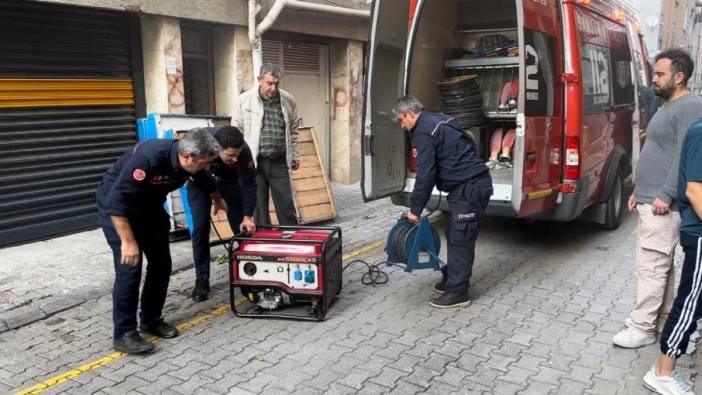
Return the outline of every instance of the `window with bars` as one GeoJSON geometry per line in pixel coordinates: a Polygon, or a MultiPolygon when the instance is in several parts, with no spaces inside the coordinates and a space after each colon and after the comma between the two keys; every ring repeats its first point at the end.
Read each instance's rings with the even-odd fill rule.
{"type": "Polygon", "coordinates": [[[214,84],[212,50],[212,33],[209,27],[204,26],[182,25],[181,30],[181,37],[183,56],[183,76],[186,114],[215,114],[214,95],[214,84]]]}

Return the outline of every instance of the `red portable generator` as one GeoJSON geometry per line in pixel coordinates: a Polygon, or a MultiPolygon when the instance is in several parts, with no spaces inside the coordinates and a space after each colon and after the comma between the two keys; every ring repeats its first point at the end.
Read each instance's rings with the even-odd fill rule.
{"type": "Polygon", "coordinates": [[[256,232],[251,236],[233,238],[240,244],[232,252],[230,258],[230,300],[231,308],[235,315],[242,317],[267,317],[319,321],[324,319],[329,306],[342,287],[342,236],[340,227],[258,226],[256,232]],[[236,287],[247,300],[238,306],[236,302],[236,287]]]}

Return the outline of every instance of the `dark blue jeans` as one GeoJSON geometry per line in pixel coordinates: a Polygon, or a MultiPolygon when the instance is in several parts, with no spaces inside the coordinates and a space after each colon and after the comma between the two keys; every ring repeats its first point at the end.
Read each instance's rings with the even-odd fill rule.
{"type": "MultiPolygon", "coordinates": [[[[141,305],[140,320],[142,324],[150,325],[161,318],[167,292],[172,267],[172,263],[169,249],[169,239],[170,223],[164,211],[150,218],[130,219],[130,223],[137,242],[147,261],[146,270],[146,276],[141,294],[141,305]]],[[[103,224],[102,228],[109,246],[112,250],[115,270],[115,279],[113,291],[113,308],[114,336],[118,337],[137,328],[137,312],[139,305],[139,289],[141,280],[143,260],[138,266],[129,266],[121,263],[121,241],[114,227],[103,224]]]]}
{"type": "Polygon", "coordinates": [[[446,232],[447,242],[447,265],[442,269],[443,279],[446,283],[448,292],[467,295],[475,256],[475,245],[479,231],[479,224],[493,192],[492,181],[489,175],[486,173],[455,188],[447,197],[451,214],[449,226],[446,232]]]}
{"type": "MultiPolygon", "coordinates": [[[[192,213],[193,229],[191,236],[193,251],[193,260],[197,279],[203,281],[209,281],[210,275],[210,216],[212,201],[210,195],[206,193],[194,183],[188,181],[187,186],[188,198],[192,213]]],[[[220,190],[221,195],[228,205],[227,220],[234,234],[239,233],[239,227],[243,219],[243,208],[240,188],[232,187],[226,189],[220,190]]]]}

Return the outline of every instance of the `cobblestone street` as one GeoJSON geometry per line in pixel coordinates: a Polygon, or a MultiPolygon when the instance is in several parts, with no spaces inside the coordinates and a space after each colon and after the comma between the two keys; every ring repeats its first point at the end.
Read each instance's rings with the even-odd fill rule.
{"type": "MultiPolygon", "coordinates": [[[[633,351],[612,347],[611,336],[622,328],[633,299],[632,253],[635,218],[629,214],[620,230],[609,233],[589,224],[529,223],[492,218],[481,228],[471,294],[474,302],[469,308],[438,310],[427,305],[439,273],[427,271],[405,272],[395,267],[385,267],[391,278],[386,286],[364,286],[359,281],[365,267],[353,264],[344,274],[344,289],[322,323],[237,318],[229,311],[225,266],[215,266],[213,299],[195,305],[189,297],[193,281],[192,269],[180,270],[172,278],[165,317],[181,325],[182,335],[175,339],[158,341],[156,353],[140,358],[113,353],[111,346],[111,300],[107,278],[92,294],[101,295],[43,319],[0,334],[0,393],[26,389],[46,381],[51,384],[46,393],[285,393],[426,393],[635,394],[646,393],[639,379],[654,362],[658,352],[657,344],[633,351]]],[[[334,186],[340,211],[338,221],[344,226],[346,262],[359,258],[370,262],[383,261],[382,241],[401,210],[385,201],[362,205],[357,189],[334,186]]],[[[686,377],[694,376],[692,358],[684,356],[680,364],[686,377]]],[[[173,245],[187,255],[188,241],[173,245]]],[[[5,280],[2,290],[8,292],[5,280]]]]}

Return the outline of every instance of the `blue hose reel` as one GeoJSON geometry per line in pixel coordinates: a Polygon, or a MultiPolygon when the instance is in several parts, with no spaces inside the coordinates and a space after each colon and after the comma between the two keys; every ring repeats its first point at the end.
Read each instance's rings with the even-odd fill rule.
{"type": "Polygon", "coordinates": [[[396,264],[404,264],[407,272],[417,269],[429,269],[440,270],[445,264],[443,260],[439,257],[440,246],[441,246],[439,234],[431,225],[427,217],[422,217],[419,224],[414,224],[406,218],[403,215],[389,233],[385,250],[388,256],[387,264],[391,265],[396,264]]]}

